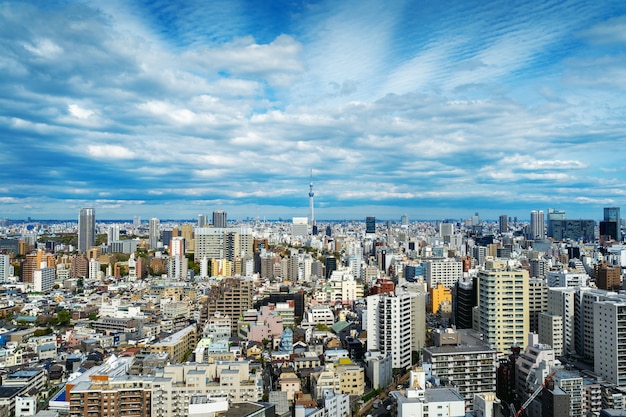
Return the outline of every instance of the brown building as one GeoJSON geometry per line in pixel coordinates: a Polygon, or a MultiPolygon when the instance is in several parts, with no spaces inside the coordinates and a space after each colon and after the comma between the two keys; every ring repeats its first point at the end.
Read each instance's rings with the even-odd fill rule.
{"type": "Polygon", "coordinates": [[[78,255],[73,256],[71,260],[71,268],[70,277],[72,278],[87,277],[88,275],[89,261],[86,256],[81,254],[76,254],[78,255]]]}
{"type": "Polygon", "coordinates": [[[391,280],[387,279],[378,279],[375,284],[371,287],[369,291],[369,295],[395,293],[395,284],[391,280]]]}
{"type": "Polygon", "coordinates": [[[619,266],[613,266],[609,265],[605,262],[594,265],[594,269],[596,280],[596,286],[600,289],[608,290],[613,291],[619,291],[621,283],[620,280],[620,274],[621,272],[619,266]]]}
{"type": "Polygon", "coordinates": [[[221,282],[219,287],[213,288],[207,297],[204,309],[206,310],[205,317],[213,317],[217,311],[224,316],[229,316],[231,320],[231,333],[237,336],[237,321],[247,310],[253,307],[252,297],[254,289],[253,281],[241,278],[227,278],[221,282]]]}
{"type": "Polygon", "coordinates": [[[70,417],[112,417],[116,416],[135,417],[151,417],[151,389],[142,387],[136,380],[130,380],[125,383],[121,381],[110,382],[108,376],[92,376],[91,382],[81,382],[75,386],[69,387],[70,417]]]}

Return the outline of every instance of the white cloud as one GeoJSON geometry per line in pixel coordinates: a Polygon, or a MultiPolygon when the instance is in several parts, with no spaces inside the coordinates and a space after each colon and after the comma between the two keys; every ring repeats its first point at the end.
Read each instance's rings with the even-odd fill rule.
{"type": "Polygon", "coordinates": [[[124,159],[132,159],[136,157],[135,152],[123,146],[117,145],[88,145],[87,150],[88,154],[93,157],[99,159],[107,159],[111,160],[124,159]]]}

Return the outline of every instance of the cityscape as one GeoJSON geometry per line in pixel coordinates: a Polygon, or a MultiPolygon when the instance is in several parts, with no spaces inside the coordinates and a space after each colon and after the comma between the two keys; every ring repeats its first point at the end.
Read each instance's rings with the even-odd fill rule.
{"type": "Polygon", "coordinates": [[[135,218],[126,222],[99,221],[96,208],[80,208],[76,221],[32,221],[0,220],[0,415],[12,416],[147,416],[431,416],[433,410],[446,410],[445,416],[606,416],[623,414],[626,336],[626,294],[622,291],[626,254],[622,233],[624,226],[619,207],[604,207],[601,221],[568,218],[564,209],[531,210],[526,221],[502,214],[497,220],[484,220],[478,212],[457,220],[411,220],[407,214],[396,220],[316,221],[314,182],[309,183],[309,215],[285,221],[231,220],[223,209],[199,215],[192,222],[135,218]]]}
{"type": "Polygon", "coordinates": [[[626,171],[621,150],[626,144],[626,2],[617,0],[427,2],[422,0],[118,1],[78,0],[0,1],[0,417],[610,417],[626,415],[626,221],[620,214],[626,203],[626,171]]]}

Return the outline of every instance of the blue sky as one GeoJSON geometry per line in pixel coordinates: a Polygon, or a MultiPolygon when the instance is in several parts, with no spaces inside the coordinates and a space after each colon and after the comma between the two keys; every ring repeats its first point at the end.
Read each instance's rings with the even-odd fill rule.
{"type": "Polygon", "coordinates": [[[308,184],[312,169],[318,219],[358,219],[370,214],[382,219],[397,219],[405,212],[413,219],[463,218],[477,211],[486,219],[502,214],[527,218],[530,209],[564,208],[570,218],[601,218],[603,206],[623,206],[626,199],[625,145],[626,139],[626,4],[622,1],[534,1],[522,2],[470,1],[221,1],[91,1],[0,2],[0,218],[75,218],[80,207],[95,207],[98,219],[117,219],[135,216],[189,219],[221,208],[232,218],[307,216],[308,184]]]}

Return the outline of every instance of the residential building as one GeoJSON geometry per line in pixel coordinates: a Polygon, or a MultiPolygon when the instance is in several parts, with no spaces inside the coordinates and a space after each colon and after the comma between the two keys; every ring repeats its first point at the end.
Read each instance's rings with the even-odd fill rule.
{"type": "Polygon", "coordinates": [[[466,411],[473,411],[474,394],[496,391],[496,368],[497,364],[496,351],[480,339],[480,335],[471,330],[456,330],[448,329],[444,331],[437,331],[433,332],[434,346],[425,347],[423,351],[423,364],[430,364],[432,375],[440,380],[444,386],[454,386],[459,393],[465,400],[466,411]]]}
{"type": "Polygon", "coordinates": [[[478,306],[474,308],[474,329],[483,334],[486,341],[499,352],[507,352],[510,347],[519,344],[525,347],[529,328],[529,306],[528,302],[529,288],[529,282],[528,271],[521,270],[490,270],[480,271],[478,275],[478,306]]]}
{"type": "Polygon", "coordinates": [[[368,335],[367,350],[377,350],[384,354],[391,353],[393,368],[405,368],[411,365],[412,330],[411,297],[407,294],[394,295],[390,294],[380,294],[367,297],[367,329],[368,335]]]}

